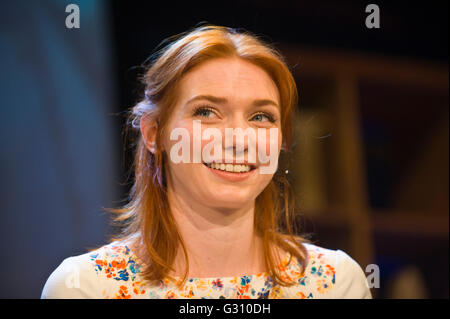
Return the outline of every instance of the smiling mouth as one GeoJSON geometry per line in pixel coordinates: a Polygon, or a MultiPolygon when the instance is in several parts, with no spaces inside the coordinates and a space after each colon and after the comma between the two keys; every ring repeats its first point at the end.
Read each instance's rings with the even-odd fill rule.
{"type": "Polygon", "coordinates": [[[202,164],[212,169],[234,173],[246,173],[255,169],[256,169],[256,166],[251,164],[240,164],[220,163],[204,163],[202,164]]]}

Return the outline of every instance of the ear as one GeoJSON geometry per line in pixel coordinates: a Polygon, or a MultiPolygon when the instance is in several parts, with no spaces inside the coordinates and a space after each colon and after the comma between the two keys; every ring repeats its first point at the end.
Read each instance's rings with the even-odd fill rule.
{"type": "Polygon", "coordinates": [[[148,150],[154,154],[156,150],[156,139],[158,127],[156,121],[147,116],[142,116],[140,122],[140,130],[146,146],[148,150]]]}
{"type": "Polygon", "coordinates": [[[287,142],[283,141],[281,146],[281,150],[284,151],[286,151],[287,150],[286,143],[287,142]]]}

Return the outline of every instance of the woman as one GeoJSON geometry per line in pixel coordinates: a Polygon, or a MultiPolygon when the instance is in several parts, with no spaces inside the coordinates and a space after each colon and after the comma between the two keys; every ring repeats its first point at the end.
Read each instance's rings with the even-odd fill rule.
{"type": "Polygon", "coordinates": [[[49,278],[42,292],[42,298],[371,298],[362,268],[342,250],[335,251],[316,246],[293,234],[291,218],[293,209],[289,185],[280,170],[276,171],[279,153],[288,151],[292,143],[291,120],[297,101],[297,91],[293,77],[278,53],[253,35],[218,26],[203,26],[178,36],[159,52],[143,77],[145,88],[144,98],[131,110],[130,123],[139,133],[134,165],[135,178],[129,203],[123,208],[114,210],[118,220],[126,225],[123,233],[109,244],[83,255],[65,259],[49,278]],[[236,135],[228,135],[231,129],[236,135]],[[238,132],[248,133],[242,137],[238,132]]]}

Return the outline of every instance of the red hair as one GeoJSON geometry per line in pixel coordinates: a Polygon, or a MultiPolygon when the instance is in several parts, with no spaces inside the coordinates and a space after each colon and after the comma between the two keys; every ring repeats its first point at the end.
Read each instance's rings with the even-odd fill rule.
{"type": "MultiPolygon", "coordinates": [[[[145,96],[131,111],[129,118],[130,126],[138,131],[138,137],[134,161],[134,183],[131,190],[130,200],[124,207],[110,210],[118,214],[115,220],[125,224],[123,232],[113,240],[132,240],[137,254],[144,263],[142,274],[147,281],[157,281],[168,277],[178,249],[181,245],[184,252],[186,267],[183,283],[188,275],[188,256],[184,242],[179,233],[168,203],[166,178],[164,172],[167,156],[159,147],[175,103],[176,91],[180,80],[184,74],[194,67],[210,59],[228,57],[237,57],[264,69],[278,87],[281,106],[281,125],[283,140],[283,151],[289,150],[292,144],[292,123],[293,113],[297,107],[297,89],[294,79],[282,57],[277,51],[252,34],[220,26],[206,25],[170,38],[171,43],[158,52],[142,78],[145,89],[145,96]],[[147,116],[158,124],[158,132],[156,138],[156,149],[154,153],[148,150],[139,131],[140,122],[143,116],[147,116]]],[[[255,217],[254,224],[256,232],[262,238],[266,270],[276,283],[284,286],[294,284],[281,274],[277,266],[281,257],[273,250],[274,246],[281,248],[297,258],[304,269],[307,257],[306,249],[302,243],[309,241],[295,235],[293,228],[294,207],[291,187],[282,173],[277,172],[269,184],[255,200],[255,217]]]]}

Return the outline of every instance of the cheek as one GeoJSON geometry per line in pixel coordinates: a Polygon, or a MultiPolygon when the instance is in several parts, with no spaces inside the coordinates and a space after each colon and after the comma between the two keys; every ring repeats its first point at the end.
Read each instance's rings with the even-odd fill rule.
{"type": "MultiPolygon", "coordinates": [[[[203,139],[199,137],[195,140],[198,146],[199,145],[200,145],[201,155],[203,161],[218,160],[220,160],[224,154],[223,155],[222,146],[222,142],[218,137],[214,138],[214,136],[211,136],[206,139],[203,139]]],[[[202,137],[203,135],[203,130],[202,132],[202,137]]]]}
{"type": "MultiPolygon", "coordinates": [[[[193,128],[191,123],[184,121],[179,121],[181,122],[174,123],[168,130],[164,132],[163,141],[163,147],[170,162],[171,160],[171,154],[172,150],[178,150],[178,156],[183,156],[185,150],[190,156],[189,162],[192,162],[193,128]],[[170,139],[172,135],[173,139],[170,139]]],[[[175,162],[171,164],[176,164],[175,162]]]]}
{"type": "Polygon", "coordinates": [[[265,141],[263,140],[258,140],[257,143],[258,150],[263,154],[267,156],[275,154],[279,154],[279,153],[281,149],[282,141],[282,137],[281,130],[277,128],[276,134],[272,133],[272,137],[271,139],[270,131],[268,128],[266,131],[265,137],[265,141]]]}
{"type": "Polygon", "coordinates": [[[199,163],[194,161],[194,159],[202,161],[204,151],[214,156],[214,150],[222,146],[220,138],[211,136],[206,139],[202,139],[204,129],[196,131],[192,124],[182,123],[183,125],[174,126],[165,136],[163,143],[170,165],[177,169],[178,169],[180,165],[194,165],[199,163]],[[177,128],[179,133],[181,130],[184,131],[183,139],[179,134],[174,136],[175,140],[170,140],[171,132],[175,132],[177,128]],[[188,162],[180,163],[172,161],[171,155],[177,155],[178,161],[181,156],[188,162]],[[186,151],[187,154],[183,153],[186,151]]]}

